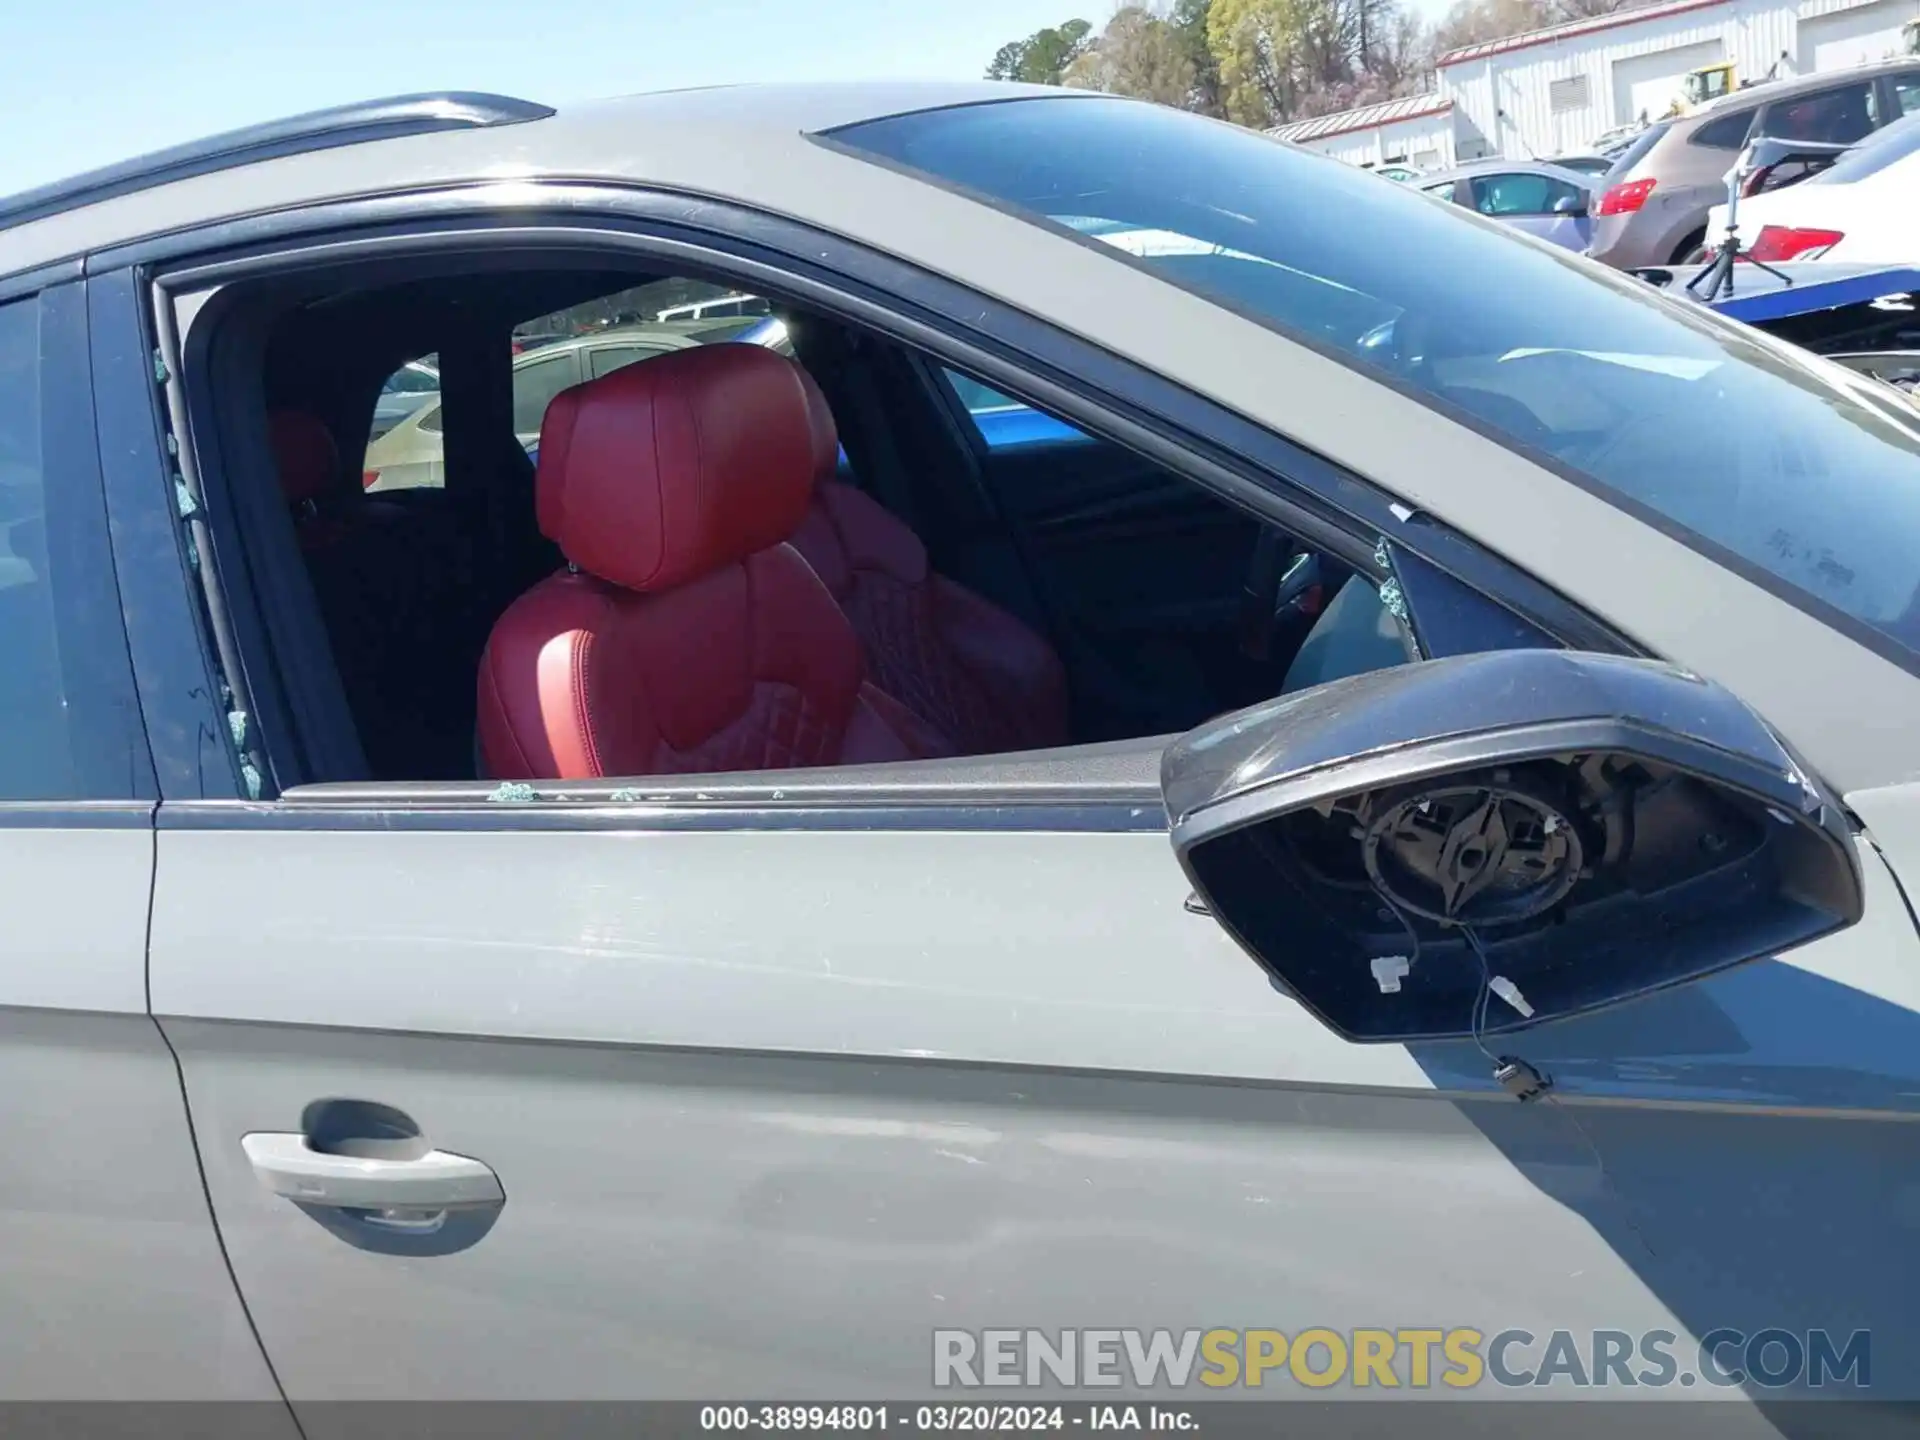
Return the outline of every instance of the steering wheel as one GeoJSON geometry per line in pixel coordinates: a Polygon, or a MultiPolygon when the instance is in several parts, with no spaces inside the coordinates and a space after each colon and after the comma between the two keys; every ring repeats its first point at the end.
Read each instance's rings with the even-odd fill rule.
{"type": "Polygon", "coordinates": [[[1279,621],[1289,614],[1316,615],[1324,597],[1322,564],[1317,553],[1296,546],[1285,532],[1263,525],[1255,545],[1241,599],[1239,623],[1240,649],[1249,659],[1264,662],[1272,660],[1272,634],[1279,621]]]}
{"type": "Polygon", "coordinates": [[[1432,325],[1426,317],[1412,312],[1404,312],[1393,319],[1376,326],[1361,336],[1355,346],[1361,358],[1392,374],[1417,380],[1425,370],[1431,349],[1432,325]]]}

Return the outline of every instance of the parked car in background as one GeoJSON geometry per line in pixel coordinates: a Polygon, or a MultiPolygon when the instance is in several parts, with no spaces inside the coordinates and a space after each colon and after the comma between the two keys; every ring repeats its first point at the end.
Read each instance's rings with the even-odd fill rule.
{"type": "Polygon", "coordinates": [[[1690,286],[1698,273],[1686,267],[1651,267],[1634,273],[1675,297],[1706,304],[1717,312],[1862,372],[1900,381],[1899,388],[1910,391],[1916,355],[1920,355],[1920,266],[1908,261],[1889,264],[1791,260],[1763,269],[1751,266],[1738,271],[1735,286],[1709,295],[1705,287],[1690,286]]]}
{"type": "Polygon", "coordinates": [[[661,310],[656,318],[661,322],[698,321],[720,318],[763,317],[770,313],[769,301],[762,297],[735,293],[708,300],[684,304],[661,310]]]}
{"type": "Polygon", "coordinates": [[[1485,160],[1423,178],[1418,184],[1421,190],[1568,249],[1583,250],[1589,242],[1594,191],[1593,176],[1552,163],[1485,160]]]}
{"type": "MultiPolygon", "coordinates": [[[[755,323],[736,308],[730,311],[737,323],[717,325],[710,321],[615,327],[581,337],[544,341],[516,354],[513,364],[514,430],[524,447],[535,448],[546,404],[562,390],[655,355],[729,338],[755,323]]],[[[437,388],[415,410],[369,443],[362,468],[362,484],[368,491],[391,491],[444,485],[442,415],[437,388]]],[[[756,297],[732,296],[727,303],[735,307],[756,297]]],[[[411,364],[396,372],[396,380],[414,368],[411,364]]]]}
{"type": "Polygon", "coordinates": [[[1637,143],[1606,176],[1596,210],[1590,255],[1620,269],[1683,262],[1706,242],[1710,208],[1725,198],[1726,176],[1751,138],[1773,138],[1850,145],[1920,107],[1920,59],[1909,58],[1774,82],[1733,93],[1691,115],[1666,122],[1647,144],[1637,143]]]}
{"type": "Polygon", "coordinates": [[[1607,130],[1596,138],[1592,146],[1594,152],[1615,159],[1650,127],[1645,121],[1637,121],[1607,130]]]}
{"type": "Polygon", "coordinates": [[[370,439],[378,439],[428,404],[437,402],[440,386],[439,371],[425,358],[404,364],[386,381],[376,401],[370,439]]]}
{"type": "MultiPolygon", "coordinates": [[[[1872,134],[1799,183],[1740,199],[1737,212],[1739,235],[1748,254],[1766,262],[1826,259],[1872,264],[1901,264],[1920,260],[1920,112],[1872,134]]],[[[1707,227],[1706,245],[1716,244],[1726,225],[1725,202],[1713,207],[1707,227]]]]}
{"type": "Polygon", "coordinates": [[[1610,171],[1615,163],[1614,158],[1602,153],[1581,153],[1548,157],[1545,163],[1595,177],[1602,177],[1610,171]]]}
{"type": "Polygon", "coordinates": [[[1422,173],[1407,167],[1396,165],[1388,165],[1375,168],[1373,173],[1398,182],[1404,182],[1418,179],[1422,173]]]}

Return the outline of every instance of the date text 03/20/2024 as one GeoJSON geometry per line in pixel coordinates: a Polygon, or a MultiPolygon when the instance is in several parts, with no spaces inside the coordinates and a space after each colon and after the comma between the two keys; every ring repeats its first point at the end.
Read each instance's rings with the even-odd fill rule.
{"type": "Polygon", "coordinates": [[[914,1405],[703,1405],[700,1414],[700,1429],[715,1432],[833,1432],[871,1434],[896,1430],[908,1433],[974,1433],[997,1434],[1066,1430],[1188,1432],[1200,1428],[1189,1409],[1151,1404],[1011,1405],[941,1403],[914,1405]]]}

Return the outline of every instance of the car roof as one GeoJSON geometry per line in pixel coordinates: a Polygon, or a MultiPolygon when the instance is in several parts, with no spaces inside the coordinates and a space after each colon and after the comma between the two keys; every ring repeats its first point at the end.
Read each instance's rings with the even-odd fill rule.
{"type": "Polygon", "coordinates": [[[1838,87],[1861,77],[1873,77],[1883,73],[1920,68],[1920,57],[1907,56],[1863,63],[1847,68],[1755,82],[1752,86],[1734,90],[1707,103],[1696,114],[1681,118],[1681,126],[1751,105],[1768,103],[1776,99],[1838,87]]]}
{"type": "Polygon", "coordinates": [[[1692,144],[1692,136],[1705,125],[1721,117],[1844,85],[1861,78],[1920,69],[1920,58],[1909,56],[1804,76],[1761,82],[1718,98],[1687,116],[1667,117],[1653,123],[1668,127],[1652,146],[1645,150],[1630,170],[1615,169],[1611,177],[1617,180],[1650,176],[1689,183],[1718,178],[1727,169],[1731,152],[1692,144]]]}
{"type": "Polygon", "coordinates": [[[1531,160],[1507,160],[1491,158],[1475,161],[1443,171],[1419,177],[1422,188],[1460,179],[1486,174],[1534,174],[1551,177],[1584,188],[1591,188],[1596,176],[1566,168],[1551,161],[1531,160]]]}
{"type": "MultiPolygon", "coordinates": [[[[691,169],[689,161],[751,158],[750,170],[800,151],[813,133],[903,113],[1025,97],[1069,101],[1100,98],[1094,92],[981,81],[977,82],[856,82],[722,86],[654,92],[554,109],[504,97],[453,96],[521,108],[511,119],[412,126],[355,124],[356,116],[450,97],[400,97],[282,121],[122,163],[18,196],[0,198],[0,276],[170,231],[269,210],[437,184],[583,177],[671,185],[691,169]],[[337,117],[342,139],[303,145],[286,132],[337,117]],[[178,156],[226,149],[226,162],[180,164],[178,156]]],[[[741,167],[718,163],[698,168],[716,174],[741,167]]]]}

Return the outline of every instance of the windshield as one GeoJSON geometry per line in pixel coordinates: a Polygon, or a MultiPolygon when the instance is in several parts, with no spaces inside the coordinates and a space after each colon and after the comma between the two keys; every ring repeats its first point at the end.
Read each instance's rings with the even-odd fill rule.
{"type": "Polygon", "coordinates": [[[1603,178],[1610,183],[1624,178],[1652,149],[1665,135],[1671,127],[1671,121],[1661,121],[1643,131],[1615,156],[1612,164],[1603,178]]]}
{"type": "Polygon", "coordinates": [[[1915,113],[1884,127],[1852,146],[1838,157],[1832,165],[1807,179],[1805,184],[1843,184],[1852,183],[1883,170],[1920,150],[1920,113],[1915,113]]]}
{"type": "Polygon", "coordinates": [[[1133,100],[1019,99],[910,114],[838,129],[834,140],[973,192],[1311,344],[1348,366],[1369,371],[1534,457],[1882,650],[1920,657],[1920,412],[1859,379],[1683,301],[1346,165],[1229,125],[1133,100]]]}

